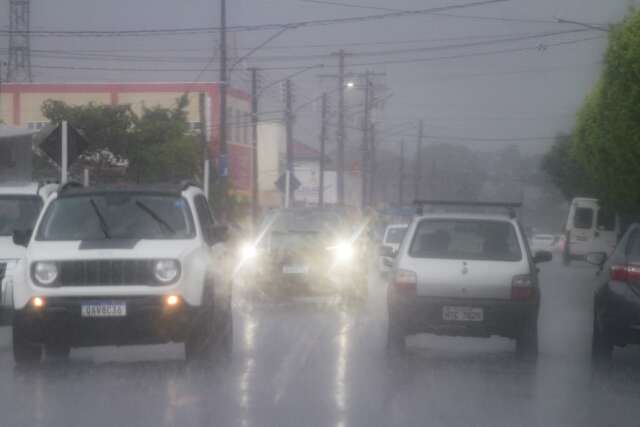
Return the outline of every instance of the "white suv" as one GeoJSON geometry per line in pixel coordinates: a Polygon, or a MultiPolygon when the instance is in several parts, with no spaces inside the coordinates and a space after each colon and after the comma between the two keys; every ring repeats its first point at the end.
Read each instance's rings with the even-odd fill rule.
{"type": "Polygon", "coordinates": [[[187,359],[207,359],[218,350],[229,354],[232,344],[231,285],[225,245],[227,229],[214,220],[202,191],[192,184],[178,185],[91,188],[65,187],[50,197],[39,218],[33,232],[14,232],[14,243],[26,246],[26,253],[13,276],[13,353],[17,364],[39,362],[43,354],[67,357],[71,347],[176,342],[184,342],[187,359]]]}
{"type": "Polygon", "coordinates": [[[0,184],[0,280],[2,300],[0,307],[0,324],[6,324],[10,323],[12,307],[11,289],[7,283],[17,263],[25,255],[25,248],[14,244],[12,238],[13,232],[17,230],[32,229],[47,198],[57,188],[57,184],[28,183],[6,183],[0,184]]]}
{"type": "MultiPolygon", "coordinates": [[[[405,336],[421,333],[431,333],[439,335],[487,337],[497,335],[515,339],[518,355],[535,357],[537,353],[537,322],[540,299],[536,263],[551,260],[551,253],[542,251],[532,255],[521,227],[513,214],[443,212],[417,216],[410,226],[396,258],[388,291],[389,326],[388,333],[388,345],[390,350],[397,352],[405,350],[405,336]]],[[[474,206],[495,206],[488,203],[475,203],[474,206]]]]}

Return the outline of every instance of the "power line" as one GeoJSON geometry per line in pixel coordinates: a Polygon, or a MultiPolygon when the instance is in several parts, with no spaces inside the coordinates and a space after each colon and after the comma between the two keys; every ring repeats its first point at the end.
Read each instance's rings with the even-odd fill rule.
{"type": "MultiPolygon", "coordinates": [[[[390,12],[381,14],[360,16],[310,20],[286,23],[228,26],[227,31],[235,32],[246,31],[279,30],[285,28],[295,28],[378,21],[386,19],[433,14],[450,10],[455,10],[500,3],[509,0],[481,0],[474,2],[421,9],[390,12]]],[[[220,27],[193,27],[189,28],[176,28],[133,30],[30,30],[21,34],[27,33],[33,37],[133,37],[146,36],[206,34],[220,31],[220,27]]],[[[10,36],[13,32],[9,30],[0,30],[0,35],[10,36]]]]}

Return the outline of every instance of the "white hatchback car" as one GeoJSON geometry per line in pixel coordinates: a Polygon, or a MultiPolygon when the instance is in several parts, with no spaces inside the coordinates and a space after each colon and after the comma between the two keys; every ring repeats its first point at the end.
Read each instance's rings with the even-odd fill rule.
{"type": "Polygon", "coordinates": [[[539,252],[532,255],[522,228],[513,214],[463,213],[446,212],[417,216],[411,225],[396,258],[388,291],[388,306],[389,314],[388,345],[390,350],[396,352],[405,350],[405,336],[421,333],[431,333],[439,335],[487,337],[497,335],[515,339],[518,355],[534,357],[537,353],[537,323],[540,299],[536,263],[551,260],[551,252],[539,252]]]}
{"type": "Polygon", "coordinates": [[[16,364],[39,362],[44,352],[66,358],[71,347],[176,342],[184,342],[187,359],[207,359],[217,350],[230,353],[232,344],[231,286],[225,248],[227,228],[217,224],[210,211],[203,192],[191,184],[178,185],[89,188],[65,187],[50,197],[32,233],[14,232],[14,243],[26,246],[26,253],[13,276],[13,350],[16,364]]]}

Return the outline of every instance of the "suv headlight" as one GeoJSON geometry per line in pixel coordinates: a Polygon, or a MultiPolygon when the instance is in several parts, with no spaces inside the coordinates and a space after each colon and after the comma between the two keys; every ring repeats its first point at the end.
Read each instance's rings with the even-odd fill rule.
{"type": "Polygon", "coordinates": [[[57,263],[48,261],[44,261],[42,262],[37,262],[33,265],[32,274],[34,281],[38,284],[44,286],[50,286],[54,284],[58,278],[59,273],[57,263]]]}
{"type": "Polygon", "coordinates": [[[160,283],[165,284],[169,284],[175,282],[178,278],[180,274],[180,264],[175,260],[157,260],[153,265],[153,272],[155,277],[160,283]]]}

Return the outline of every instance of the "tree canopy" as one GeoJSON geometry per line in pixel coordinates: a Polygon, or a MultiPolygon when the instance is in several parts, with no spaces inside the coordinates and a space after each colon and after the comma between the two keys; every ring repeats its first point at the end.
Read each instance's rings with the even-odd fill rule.
{"type": "Polygon", "coordinates": [[[198,139],[190,133],[186,115],[187,97],[180,97],[172,108],[161,107],[144,108],[139,115],[133,112],[129,105],[110,105],[90,104],[78,106],[72,106],[60,101],[49,100],[44,103],[42,110],[46,118],[55,123],[67,120],[70,124],[84,132],[85,136],[89,143],[89,148],[85,154],[84,159],[97,175],[116,164],[127,164],[126,171],[129,178],[137,182],[151,182],[174,181],[181,179],[191,179],[199,175],[202,149],[198,139]]]}
{"type": "Polygon", "coordinates": [[[640,13],[632,11],[621,23],[612,27],[609,36],[609,43],[604,60],[604,66],[599,80],[585,99],[577,115],[576,123],[570,144],[566,136],[559,136],[554,146],[544,159],[543,166],[567,197],[581,195],[594,196],[621,213],[640,213],[640,188],[637,184],[640,178],[640,13]]]}

